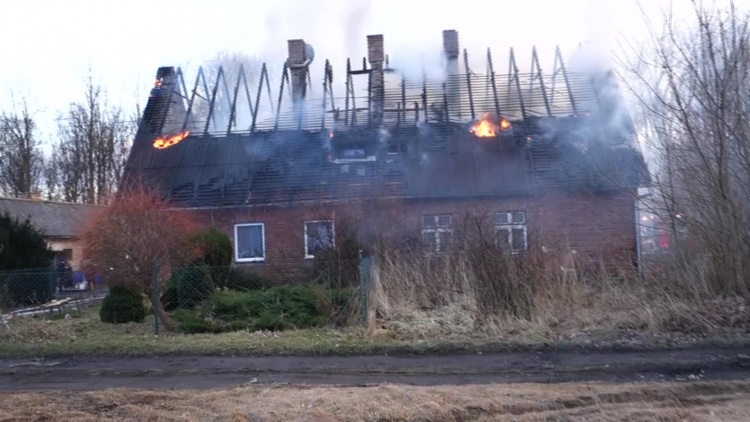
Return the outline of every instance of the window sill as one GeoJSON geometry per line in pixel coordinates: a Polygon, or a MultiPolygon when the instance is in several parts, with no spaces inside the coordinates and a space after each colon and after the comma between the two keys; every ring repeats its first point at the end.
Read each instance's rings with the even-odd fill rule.
{"type": "Polygon", "coordinates": [[[235,259],[235,263],[251,263],[264,262],[265,260],[265,258],[244,258],[242,259],[235,259]]]}

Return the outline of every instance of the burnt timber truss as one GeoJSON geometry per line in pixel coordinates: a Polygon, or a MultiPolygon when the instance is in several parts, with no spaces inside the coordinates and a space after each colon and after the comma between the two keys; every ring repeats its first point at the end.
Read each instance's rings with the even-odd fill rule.
{"type": "Polygon", "coordinates": [[[327,59],[324,64],[321,98],[306,97],[304,107],[293,113],[289,66],[284,63],[274,97],[269,69],[264,62],[252,85],[244,66],[240,66],[236,79],[229,81],[225,69],[220,66],[214,81],[209,81],[203,68],[199,68],[191,90],[187,87],[183,71],[178,67],[174,73],[175,80],[163,83],[159,74],[153,91],[169,89],[173,95],[172,108],[179,102],[179,122],[169,120],[165,113],[163,123],[172,123],[152,126],[163,128],[156,135],[169,131],[190,130],[193,135],[227,136],[279,129],[334,130],[345,128],[373,126],[372,109],[375,95],[379,95],[383,105],[382,118],[377,125],[389,128],[406,128],[429,122],[464,122],[476,120],[488,113],[517,122],[536,117],[569,117],[598,109],[598,98],[590,77],[567,71],[559,46],[555,51],[553,71],[547,74],[543,73],[536,48],[532,48],[530,73],[520,73],[515,52],[510,48],[507,74],[496,74],[491,49],[486,52],[486,74],[476,73],[470,68],[468,52],[463,50],[463,72],[436,80],[424,77],[420,80],[408,79],[396,69],[390,67],[387,55],[384,68],[385,87],[378,93],[368,89],[366,95],[357,96],[356,81],[361,76],[370,77],[373,70],[363,57],[361,69],[355,69],[347,59],[344,99],[334,96],[333,69],[327,59]],[[248,110],[243,114],[237,109],[242,103],[248,110]],[[222,119],[217,118],[219,108],[224,115],[222,119]]]}

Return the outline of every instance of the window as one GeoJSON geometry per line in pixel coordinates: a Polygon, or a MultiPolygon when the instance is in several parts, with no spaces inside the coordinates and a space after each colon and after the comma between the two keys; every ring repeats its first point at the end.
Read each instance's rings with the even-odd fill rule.
{"type": "Polygon", "coordinates": [[[422,218],[422,240],[427,253],[436,254],[445,252],[451,243],[452,239],[452,220],[451,215],[424,215],[422,218]]]}
{"type": "Polygon", "coordinates": [[[344,149],[342,152],[342,158],[348,159],[363,158],[367,155],[365,149],[361,148],[350,148],[348,149],[344,149]]]}
{"type": "Polygon", "coordinates": [[[527,250],[528,246],[527,241],[527,233],[525,211],[511,211],[509,212],[500,212],[496,214],[495,226],[497,238],[497,246],[514,254],[527,250]]]}
{"type": "Polygon", "coordinates": [[[320,251],[330,250],[335,247],[335,233],[334,222],[329,220],[330,221],[310,221],[304,223],[305,245],[305,258],[314,258],[316,253],[320,251]]]}
{"type": "Polygon", "coordinates": [[[404,154],[406,154],[408,150],[406,144],[404,143],[390,143],[389,145],[388,143],[387,153],[391,155],[404,154]]]}
{"type": "Polygon", "coordinates": [[[264,224],[260,223],[251,223],[249,224],[237,224],[234,229],[235,245],[235,257],[236,262],[256,262],[265,260],[265,247],[264,224]]]}

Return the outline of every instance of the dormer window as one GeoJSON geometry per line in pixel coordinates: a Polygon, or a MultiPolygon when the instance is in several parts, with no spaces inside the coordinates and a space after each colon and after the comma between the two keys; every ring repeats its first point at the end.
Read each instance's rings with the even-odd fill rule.
{"type": "Polygon", "coordinates": [[[376,155],[368,155],[366,148],[344,148],[335,152],[335,154],[333,162],[339,164],[359,162],[372,161],[376,161],[376,155]]]}
{"type": "Polygon", "coordinates": [[[365,149],[357,148],[352,148],[348,149],[345,149],[342,151],[341,158],[348,159],[356,159],[361,158],[359,159],[366,157],[366,154],[365,149]]]}

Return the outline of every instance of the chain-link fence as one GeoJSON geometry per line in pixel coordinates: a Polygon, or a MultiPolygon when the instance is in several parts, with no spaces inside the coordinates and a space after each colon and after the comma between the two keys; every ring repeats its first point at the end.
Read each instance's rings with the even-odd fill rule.
{"type": "Polygon", "coordinates": [[[154,279],[152,297],[157,322],[155,328],[158,332],[158,320],[168,318],[185,332],[216,332],[243,329],[253,330],[318,327],[330,324],[337,325],[354,322],[363,314],[363,285],[367,285],[370,274],[364,260],[315,260],[304,263],[271,264],[258,266],[229,266],[215,267],[195,265],[173,269],[167,281],[160,281],[158,274],[154,279]]]}
{"type": "Polygon", "coordinates": [[[71,302],[75,304],[103,298],[107,291],[107,274],[92,274],[88,276],[82,271],[73,270],[69,267],[54,265],[48,268],[0,271],[0,313],[15,316],[27,316],[34,315],[56,308],[60,308],[71,302]]]}
{"type": "Polygon", "coordinates": [[[246,330],[272,330],[340,325],[357,322],[366,315],[366,289],[371,283],[371,265],[368,257],[355,260],[310,259],[304,262],[219,266],[192,265],[173,268],[156,266],[148,271],[113,269],[99,273],[54,268],[0,272],[0,311],[4,322],[17,317],[31,317],[73,309],[78,310],[83,305],[102,304],[98,310],[100,321],[110,323],[143,322],[152,318],[156,335],[166,327],[190,333],[246,330]]]}
{"type": "Polygon", "coordinates": [[[27,270],[7,271],[0,273],[0,309],[10,309],[25,306],[35,305],[47,302],[53,299],[58,286],[60,284],[60,280],[57,274],[49,269],[31,269],[27,270]]]}

